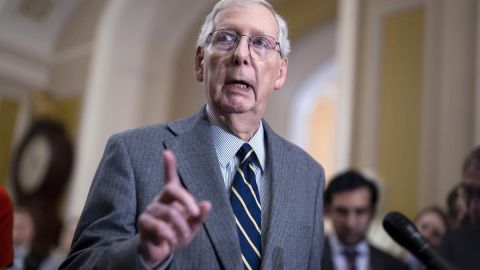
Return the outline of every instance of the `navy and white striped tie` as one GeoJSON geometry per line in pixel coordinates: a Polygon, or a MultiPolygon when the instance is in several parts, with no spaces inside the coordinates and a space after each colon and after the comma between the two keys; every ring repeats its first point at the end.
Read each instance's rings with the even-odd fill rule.
{"type": "Polygon", "coordinates": [[[254,151],[249,144],[245,143],[236,154],[240,161],[240,165],[235,174],[230,196],[230,201],[234,212],[241,249],[244,269],[253,270],[260,269],[262,247],[261,246],[261,209],[260,198],[255,176],[253,164],[254,151]]]}

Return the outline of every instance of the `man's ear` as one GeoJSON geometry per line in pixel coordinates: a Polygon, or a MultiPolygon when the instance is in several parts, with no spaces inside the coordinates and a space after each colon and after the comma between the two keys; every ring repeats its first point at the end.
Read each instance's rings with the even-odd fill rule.
{"type": "Polygon", "coordinates": [[[202,82],[203,80],[203,74],[204,70],[203,67],[204,53],[204,49],[201,47],[197,47],[196,51],[195,62],[194,66],[196,78],[199,82],[202,82]]]}
{"type": "Polygon", "coordinates": [[[328,217],[330,215],[329,208],[326,206],[324,206],[323,211],[324,216],[328,217]]]}
{"type": "Polygon", "coordinates": [[[274,90],[279,90],[284,84],[286,79],[288,67],[288,60],[287,58],[283,58],[279,61],[281,61],[280,66],[278,70],[277,78],[276,78],[274,86],[274,90]]]}

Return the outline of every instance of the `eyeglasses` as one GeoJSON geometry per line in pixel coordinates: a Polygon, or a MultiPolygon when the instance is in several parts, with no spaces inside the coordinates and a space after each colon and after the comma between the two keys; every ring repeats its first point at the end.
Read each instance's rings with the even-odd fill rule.
{"type": "Polygon", "coordinates": [[[233,30],[229,29],[218,29],[210,34],[207,42],[210,41],[213,49],[219,52],[226,53],[232,51],[237,48],[241,38],[244,36],[248,38],[248,45],[250,54],[252,58],[256,60],[261,61],[265,60],[271,53],[275,51],[279,52],[279,43],[272,37],[265,35],[255,35],[251,36],[239,34],[233,30]]]}
{"type": "Polygon", "coordinates": [[[471,201],[472,199],[476,198],[480,200],[480,187],[476,187],[465,185],[463,185],[462,188],[464,192],[467,202],[471,201]]]}

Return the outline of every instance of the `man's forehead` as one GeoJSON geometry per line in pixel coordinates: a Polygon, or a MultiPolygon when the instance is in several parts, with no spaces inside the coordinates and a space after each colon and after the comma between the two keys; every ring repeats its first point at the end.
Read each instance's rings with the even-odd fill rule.
{"type": "MultiPolygon", "coordinates": [[[[260,4],[254,3],[255,4],[234,5],[226,7],[218,12],[214,19],[215,28],[248,28],[251,30],[276,36],[278,29],[278,24],[272,12],[266,7],[260,4]]],[[[242,29],[234,29],[237,30],[244,30],[242,29]]]]}
{"type": "Polygon", "coordinates": [[[344,191],[333,194],[332,199],[332,206],[335,205],[342,205],[346,206],[349,205],[351,206],[356,205],[354,206],[363,205],[369,205],[370,203],[370,197],[371,195],[369,189],[365,187],[360,188],[352,190],[344,191]]]}
{"type": "Polygon", "coordinates": [[[356,205],[344,205],[340,203],[333,206],[332,205],[332,209],[333,211],[346,212],[353,212],[351,211],[360,212],[370,210],[370,208],[368,204],[356,205]]]}

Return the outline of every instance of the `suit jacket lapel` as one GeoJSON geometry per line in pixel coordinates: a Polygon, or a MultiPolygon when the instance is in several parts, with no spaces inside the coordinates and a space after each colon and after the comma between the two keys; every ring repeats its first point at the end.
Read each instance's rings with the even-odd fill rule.
{"type": "Polygon", "coordinates": [[[209,124],[204,110],[192,121],[196,121],[193,126],[190,122],[186,123],[175,123],[169,126],[178,136],[166,141],[165,144],[167,148],[173,151],[177,158],[177,166],[180,177],[187,190],[194,195],[197,201],[208,200],[212,203],[213,208],[204,224],[206,230],[219,257],[224,269],[242,269],[241,254],[237,232],[233,218],[233,214],[221,174],[218,161],[213,144],[211,141],[209,124]]]}
{"type": "Polygon", "coordinates": [[[284,237],[288,231],[289,217],[293,210],[288,203],[288,197],[289,186],[293,183],[288,179],[294,179],[294,172],[282,166],[284,164],[289,164],[289,160],[288,149],[285,149],[285,145],[281,143],[281,139],[275,134],[267,124],[263,122],[265,130],[267,147],[267,167],[271,174],[271,206],[269,220],[269,226],[266,233],[266,238],[263,257],[261,267],[263,269],[272,269],[273,266],[286,259],[288,254],[284,254],[276,252],[276,247],[280,247],[285,246],[284,241],[284,237]]]}
{"type": "Polygon", "coordinates": [[[325,237],[324,244],[324,250],[322,260],[322,270],[332,270],[334,269],[333,264],[331,250],[330,243],[328,237],[325,237]]]}
{"type": "Polygon", "coordinates": [[[378,270],[385,269],[385,266],[379,255],[377,254],[377,250],[372,246],[369,244],[368,244],[370,252],[370,270],[378,270]]]}

